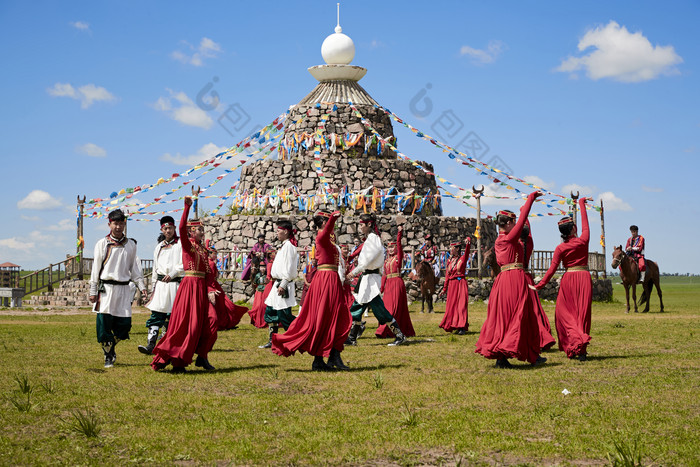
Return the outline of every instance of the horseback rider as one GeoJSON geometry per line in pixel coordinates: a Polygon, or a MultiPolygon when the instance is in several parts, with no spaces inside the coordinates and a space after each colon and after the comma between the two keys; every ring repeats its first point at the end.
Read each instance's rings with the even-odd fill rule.
{"type": "Polygon", "coordinates": [[[420,247],[419,253],[423,261],[427,263],[434,272],[435,277],[438,278],[440,277],[440,268],[438,260],[439,255],[437,246],[433,245],[432,235],[429,233],[425,235],[425,243],[420,247]]]}
{"type": "Polygon", "coordinates": [[[631,236],[627,241],[625,249],[627,255],[634,259],[637,263],[640,274],[639,279],[640,282],[644,282],[646,267],[644,255],[645,242],[644,237],[638,234],[638,228],[635,224],[630,227],[631,236]]]}

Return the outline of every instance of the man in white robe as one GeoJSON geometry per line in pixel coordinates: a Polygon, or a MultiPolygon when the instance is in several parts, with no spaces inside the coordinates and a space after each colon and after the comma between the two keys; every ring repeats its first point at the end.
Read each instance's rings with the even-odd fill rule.
{"type": "Polygon", "coordinates": [[[377,233],[376,218],[370,214],[361,214],[360,219],[360,231],[366,238],[362,245],[357,261],[357,265],[347,277],[350,278],[362,274],[353,294],[356,299],[350,309],[353,320],[353,324],[346,345],[357,345],[357,340],[364,330],[364,324],[361,320],[363,312],[369,307],[381,325],[388,323],[396,338],[389,346],[403,345],[408,340],[400,329],[397,322],[385,307],[381,294],[381,269],[384,263],[384,247],[377,233]]]}
{"type": "Polygon", "coordinates": [[[265,321],[269,326],[269,341],[258,348],[272,348],[272,335],[277,333],[280,325],[286,330],[295,318],[290,309],[297,304],[295,296],[295,287],[294,280],[297,276],[299,259],[292,225],[290,221],[284,220],[277,223],[277,236],[282,245],[278,250],[271,268],[271,276],[274,284],[265,300],[266,307],[265,314],[265,321]]]}
{"type": "Polygon", "coordinates": [[[145,306],[152,312],[145,325],[148,330],[147,345],[139,345],[137,350],[149,356],[155,347],[160,329],[166,331],[178,287],[184,275],[184,269],[182,261],[182,247],[176,234],[175,221],[171,216],[165,216],[160,220],[162,240],[156,245],[153,257],[153,268],[152,275],[153,291],[151,301],[145,306]]]}
{"type": "Polygon", "coordinates": [[[96,314],[97,341],[102,345],[105,361],[104,368],[112,368],[116,359],[115,346],[120,340],[129,339],[129,332],[131,328],[132,304],[134,294],[129,281],[135,282],[145,301],[148,297],[137,252],[136,241],[125,236],[126,219],[122,211],[117,208],[108,214],[108,223],[111,233],[98,241],[94,250],[94,258],[89,285],[89,301],[94,304],[92,309],[96,314]]]}

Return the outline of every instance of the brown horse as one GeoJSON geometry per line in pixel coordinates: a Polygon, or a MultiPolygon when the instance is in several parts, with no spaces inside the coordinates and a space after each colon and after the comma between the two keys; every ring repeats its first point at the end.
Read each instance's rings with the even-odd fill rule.
{"type": "Polygon", "coordinates": [[[495,279],[496,276],[501,272],[501,268],[498,264],[493,246],[483,253],[482,260],[482,275],[484,269],[488,268],[491,279],[495,279]]]}
{"type": "MultiPolygon", "coordinates": [[[[621,245],[614,248],[612,265],[613,269],[620,268],[620,277],[626,293],[627,313],[630,311],[629,292],[629,287],[632,286],[632,297],[635,313],[638,312],[638,305],[636,299],[636,286],[638,282],[639,273],[637,261],[626,254],[621,245]]],[[[640,305],[646,302],[646,306],[642,313],[648,312],[650,304],[650,295],[655,285],[660,302],[660,312],[664,312],[664,307],[662,299],[662,292],[660,288],[659,269],[656,263],[647,259],[646,262],[646,272],[645,279],[643,283],[643,292],[639,304],[640,305]]]]}
{"type": "Polygon", "coordinates": [[[420,261],[416,267],[416,278],[420,284],[421,296],[421,313],[425,312],[424,311],[426,300],[428,305],[428,312],[433,313],[433,294],[435,293],[436,285],[436,280],[433,269],[430,264],[424,261],[420,261]]]}

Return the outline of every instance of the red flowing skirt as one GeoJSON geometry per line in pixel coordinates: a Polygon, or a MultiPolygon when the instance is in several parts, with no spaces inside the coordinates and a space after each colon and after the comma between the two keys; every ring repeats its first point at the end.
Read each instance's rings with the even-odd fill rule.
{"type": "Polygon", "coordinates": [[[555,321],[559,342],[559,349],[565,352],[569,358],[586,353],[588,344],[591,339],[590,333],[591,321],[592,285],[590,274],[586,271],[571,271],[565,273],[562,278],[555,309],[555,321]]]}
{"type": "Polygon", "coordinates": [[[344,299],[346,303],[348,310],[349,310],[355,300],[354,296],[352,292],[354,287],[352,284],[347,284],[343,286],[344,295],[344,299]]]}
{"type": "Polygon", "coordinates": [[[216,298],[215,305],[208,305],[215,309],[215,314],[217,318],[217,330],[227,330],[231,329],[239,324],[242,317],[244,315],[249,311],[247,307],[237,305],[230,300],[223,290],[220,284],[216,283],[214,287],[219,293],[216,298]]]}
{"type": "Polygon", "coordinates": [[[272,335],[272,351],[278,355],[283,356],[293,355],[296,351],[307,352],[311,355],[328,357],[332,349],[342,351],[350,330],[352,319],[344,298],[344,291],[337,272],[330,270],[319,270],[314,277],[306,296],[305,305],[285,333],[272,335]]]}
{"type": "MultiPolygon", "coordinates": [[[[552,335],[550,323],[548,318],[541,304],[537,291],[533,290],[528,287],[528,292],[531,294],[536,314],[538,319],[540,342],[540,348],[546,350],[554,346],[555,340],[552,335]]],[[[534,282],[530,274],[526,272],[526,279],[529,285],[534,286],[534,282]]]]}
{"type": "Polygon", "coordinates": [[[489,359],[516,358],[522,361],[535,362],[540,353],[539,326],[532,295],[528,291],[526,275],[522,269],[512,269],[500,273],[495,280],[489,298],[486,319],[482,327],[476,346],[476,352],[489,359]]]}
{"type": "Polygon", "coordinates": [[[195,352],[209,341],[211,337],[211,332],[208,314],[208,302],[206,285],[204,279],[191,276],[186,276],[182,281],[177,291],[167,331],[165,335],[158,343],[153,351],[154,357],[151,365],[154,370],[159,370],[171,363],[175,366],[184,367],[190,364],[195,352]]]}
{"type": "Polygon", "coordinates": [[[449,281],[447,289],[446,310],[442,321],[439,326],[447,332],[461,329],[468,330],[468,304],[469,300],[468,285],[466,277],[459,280],[453,279],[449,281]]]}
{"type": "MultiPolygon", "coordinates": [[[[415,336],[415,331],[412,325],[408,308],[405,284],[401,277],[393,277],[386,280],[383,300],[386,308],[396,321],[399,327],[406,337],[411,337],[415,336]]],[[[376,331],[375,335],[380,338],[394,338],[395,336],[387,324],[381,324],[376,331]]]]}
{"type": "Polygon", "coordinates": [[[274,285],[274,281],[269,281],[266,285],[264,291],[262,292],[256,290],[254,297],[252,308],[250,309],[249,314],[251,318],[251,324],[258,328],[264,328],[269,326],[264,320],[265,308],[266,310],[265,300],[274,285]]]}

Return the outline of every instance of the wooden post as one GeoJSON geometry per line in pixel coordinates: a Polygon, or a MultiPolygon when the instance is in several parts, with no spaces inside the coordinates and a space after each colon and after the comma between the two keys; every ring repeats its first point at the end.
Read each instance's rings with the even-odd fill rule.
{"type": "Polygon", "coordinates": [[[603,278],[606,279],[608,274],[606,273],[607,269],[606,244],[605,232],[604,223],[604,206],[603,201],[601,198],[600,203],[601,211],[600,209],[601,227],[601,238],[603,258],[603,278]]]}
{"type": "Polygon", "coordinates": [[[473,193],[477,203],[477,231],[479,232],[479,236],[477,238],[477,269],[478,267],[477,275],[478,279],[482,280],[482,266],[481,233],[481,214],[480,199],[484,190],[483,184],[480,190],[478,190],[473,186],[473,193]]]}
{"type": "Polygon", "coordinates": [[[577,203],[579,196],[579,190],[575,196],[571,190],[571,198],[573,202],[572,205],[573,216],[573,220],[575,227],[577,224],[577,203]]]}
{"type": "Polygon", "coordinates": [[[198,186],[195,188],[193,185],[191,189],[192,190],[193,204],[193,219],[197,219],[199,218],[198,209],[198,196],[201,191],[200,187],[198,186]]]}
{"type": "Polygon", "coordinates": [[[83,216],[84,212],[84,205],[86,198],[84,194],[82,201],[79,195],[77,197],[78,218],[77,227],[77,246],[76,253],[78,261],[78,279],[83,280],[83,265],[84,243],[84,239],[83,235],[84,231],[84,220],[83,216]]]}

